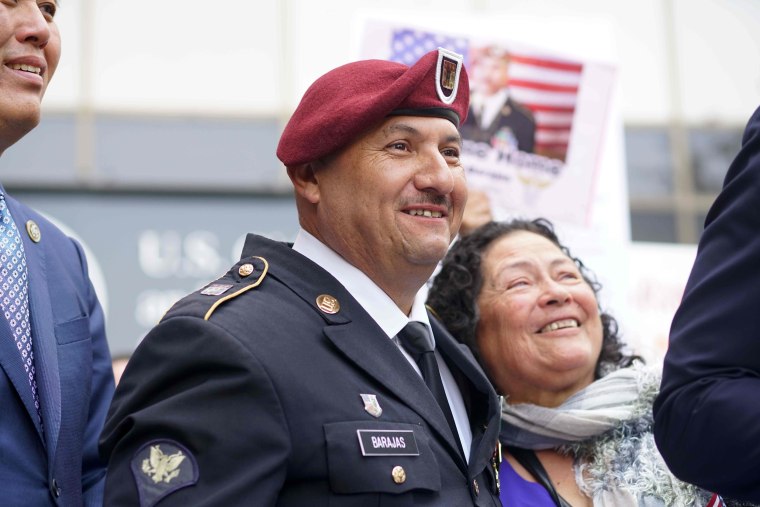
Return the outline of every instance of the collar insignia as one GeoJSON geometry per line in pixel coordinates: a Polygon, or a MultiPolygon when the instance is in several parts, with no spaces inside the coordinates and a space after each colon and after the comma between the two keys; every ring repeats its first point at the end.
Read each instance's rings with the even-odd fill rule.
{"type": "Polygon", "coordinates": [[[338,300],[334,297],[330,295],[326,294],[322,294],[317,297],[316,302],[318,308],[324,313],[332,315],[337,314],[340,310],[340,304],[338,300]]]}
{"type": "Polygon", "coordinates": [[[445,104],[451,104],[455,101],[458,89],[460,75],[463,64],[463,56],[452,51],[438,47],[438,59],[436,69],[436,90],[439,98],[445,104]]]}

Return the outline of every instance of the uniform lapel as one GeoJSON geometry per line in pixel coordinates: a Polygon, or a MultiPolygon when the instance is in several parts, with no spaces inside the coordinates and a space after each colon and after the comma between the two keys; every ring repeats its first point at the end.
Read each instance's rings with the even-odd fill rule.
{"type": "Polygon", "coordinates": [[[28,271],[30,316],[31,331],[35,356],[35,368],[45,433],[45,440],[49,457],[52,459],[57,443],[61,420],[61,390],[58,363],[57,344],[54,332],[54,323],[45,262],[44,233],[39,243],[32,242],[26,231],[26,223],[29,218],[13,199],[9,199],[9,205],[23,242],[28,271]]]}
{"type": "Polygon", "coordinates": [[[473,438],[470,452],[469,467],[472,472],[476,474],[483,470],[491,457],[499,433],[500,410],[497,397],[489,381],[469,349],[455,340],[434,317],[430,316],[430,321],[436,340],[436,347],[446,359],[450,368],[456,368],[466,381],[459,384],[465,398],[476,399],[481,403],[486,398],[488,407],[485,412],[479,412],[468,407],[473,438]]]}
{"type": "Polygon", "coordinates": [[[420,375],[415,371],[392,340],[390,340],[368,315],[365,319],[353,320],[348,325],[326,327],[324,333],[344,355],[395,395],[405,404],[420,415],[445,443],[451,454],[457,458],[457,462],[463,467],[464,461],[458,445],[453,436],[443,413],[432,395],[428,395],[428,389],[420,375]]]}
{"type": "Polygon", "coordinates": [[[325,320],[324,335],[351,361],[423,418],[438,435],[461,468],[466,471],[465,462],[443,413],[432,395],[427,395],[428,389],[420,375],[411,366],[395,344],[337,280],[325,270],[305,257],[295,253],[286,245],[249,234],[242,256],[258,255],[280,259],[279,264],[270,266],[269,276],[277,278],[288,286],[308,304],[315,307],[325,320]],[[314,304],[320,294],[329,294],[340,302],[340,311],[335,314],[329,314],[319,311],[314,304]]]}

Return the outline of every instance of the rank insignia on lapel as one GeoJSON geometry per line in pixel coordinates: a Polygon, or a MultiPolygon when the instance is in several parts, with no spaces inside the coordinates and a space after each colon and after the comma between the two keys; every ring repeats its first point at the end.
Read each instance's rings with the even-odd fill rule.
{"type": "Polygon", "coordinates": [[[193,485],[197,482],[199,476],[197,463],[193,455],[183,446],[176,442],[169,440],[152,441],[142,446],[132,459],[131,466],[132,471],[140,497],[140,506],[151,507],[157,504],[161,499],[182,488],[193,485]]]}
{"type": "Polygon", "coordinates": [[[378,418],[381,416],[383,411],[378,402],[376,395],[372,394],[360,394],[361,397],[364,403],[364,410],[374,417],[378,418]]]}

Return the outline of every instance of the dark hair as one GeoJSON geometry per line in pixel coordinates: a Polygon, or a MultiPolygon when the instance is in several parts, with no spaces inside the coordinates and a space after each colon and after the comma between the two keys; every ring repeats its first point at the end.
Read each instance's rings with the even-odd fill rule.
{"type": "MultiPolygon", "coordinates": [[[[593,290],[596,296],[602,287],[591,271],[577,258],[572,256],[568,248],[561,244],[550,221],[542,218],[533,220],[515,219],[503,222],[489,222],[458,241],[452,246],[445,258],[441,269],[435,277],[428,297],[427,304],[457,340],[470,347],[482,365],[482,361],[475,334],[479,317],[477,299],[483,284],[483,277],[481,266],[484,252],[495,241],[514,232],[523,231],[534,233],[546,238],[556,245],[562,252],[576,264],[584,280],[593,290]]],[[[624,346],[618,334],[618,325],[616,319],[599,308],[603,331],[602,349],[596,365],[595,378],[599,378],[614,370],[631,365],[635,359],[642,360],[639,356],[626,355],[623,351],[624,346]]]]}

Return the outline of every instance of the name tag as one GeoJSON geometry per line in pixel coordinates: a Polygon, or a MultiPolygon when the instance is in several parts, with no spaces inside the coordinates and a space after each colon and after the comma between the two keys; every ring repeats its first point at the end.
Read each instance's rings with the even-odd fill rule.
{"type": "Polygon", "coordinates": [[[360,445],[363,456],[419,456],[419,450],[412,430],[357,430],[360,445]]]}

